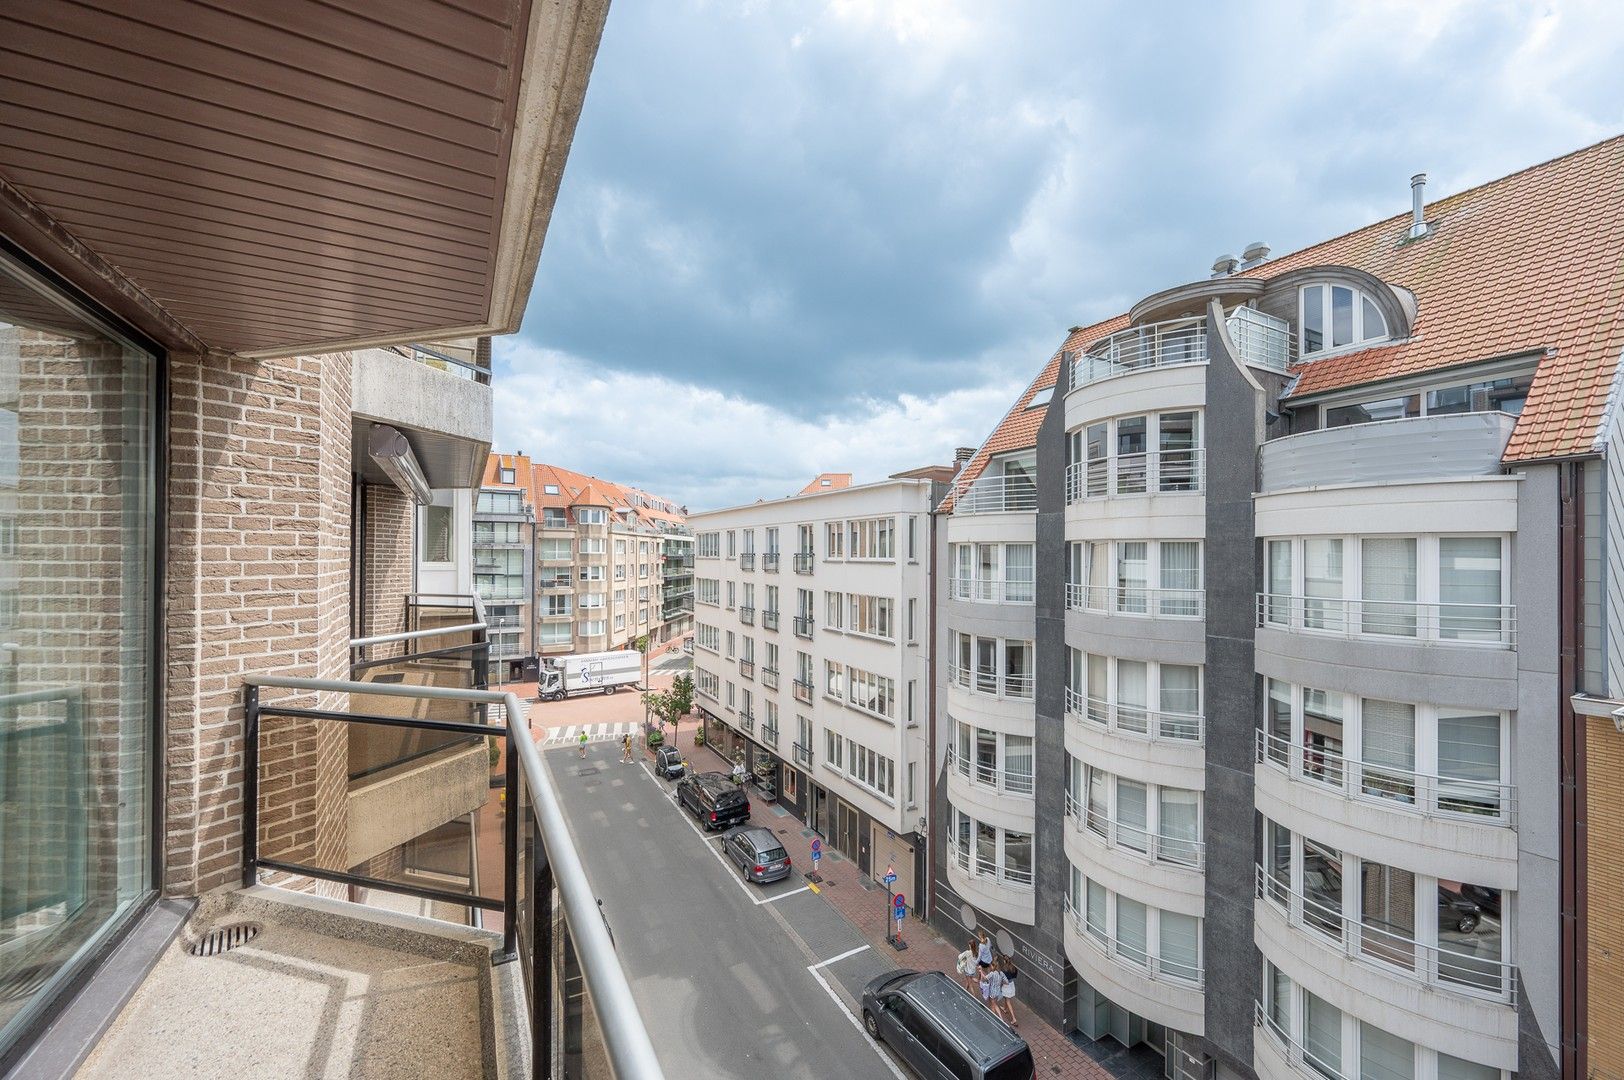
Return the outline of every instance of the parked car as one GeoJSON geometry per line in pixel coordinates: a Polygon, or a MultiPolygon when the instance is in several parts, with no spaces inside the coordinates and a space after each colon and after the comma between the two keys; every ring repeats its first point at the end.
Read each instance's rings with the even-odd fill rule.
{"type": "Polygon", "coordinates": [[[1475,931],[1481,919],[1482,909],[1478,903],[1455,891],[1439,886],[1438,891],[1438,926],[1440,930],[1452,930],[1464,934],[1475,931]]]}
{"type": "Polygon", "coordinates": [[[877,977],[866,985],[861,1002],[864,1027],[871,1037],[886,1043],[924,1080],[1034,1080],[1034,1058],[1026,1041],[945,973],[899,970],[877,977]]]}
{"type": "Polygon", "coordinates": [[[707,830],[724,828],[750,819],[750,804],[744,793],[728,775],[718,772],[688,774],[675,786],[678,803],[694,815],[707,830]]]}
{"type": "Polygon", "coordinates": [[[668,779],[676,779],[681,777],[687,772],[680,750],[672,745],[662,745],[655,750],[655,772],[659,775],[668,779]]]}
{"type": "Polygon", "coordinates": [[[763,884],[781,880],[791,874],[791,859],[782,844],[770,829],[759,826],[740,826],[731,830],[723,837],[723,855],[738,866],[748,880],[763,884]]]}

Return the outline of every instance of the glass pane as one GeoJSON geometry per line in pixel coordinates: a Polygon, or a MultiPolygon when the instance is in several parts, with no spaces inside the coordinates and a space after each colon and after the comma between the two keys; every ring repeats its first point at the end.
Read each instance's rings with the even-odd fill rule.
{"type": "Polygon", "coordinates": [[[1331,315],[1332,347],[1338,347],[1353,343],[1354,338],[1353,325],[1353,292],[1349,288],[1333,286],[1331,290],[1331,315]]]}
{"type": "Polygon", "coordinates": [[[1123,958],[1142,965],[1147,963],[1147,909],[1144,904],[1118,895],[1116,903],[1116,939],[1123,958]]]}
{"type": "Polygon", "coordinates": [[[1340,631],[1345,628],[1343,541],[1339,539],[1305,539],[1303,543],[1304,559],[1304,627],[1340,631]]]}
{"type": "Polygon", "coordinates": [[[1361,340],[1367,341],[1387,337],[1388,333],[1385,320],[1380,310],[1368,296],[1361,296],[1361,340]]]}
{"type": "Polygon", "coordinates": [[[1438,914],[1439,977],[1446,982],[1492,993],[1503,993],[1503,895],[1500,889],[1473,884],[1440,880],[1438,886],[1438,914]]]}
{"type": "Polygon", "coordinates": [[[1117,491],[1121,493],[1140,493],[1146,491],[1147,418],[1143,416],[1121,418],[1117,421],[1116,460],[1117,491]]]}
{"type": "Polygon", "coordinates": [[[1288,623],[1290,618],[1290,599],[1293,589],[1292,555],[1294,543],[1288,539],[1268,542],[1268,594],[1265,599],[1264,616],[1266,621],[1272,624],[1283,625],[1288,623]]]}
{"type": "Polygon", "coordinates": [[[1360,1026],[1360,1080],[1413,1080],[1415,1069],[1415,1047],[1413,1043],[1361,1021],[1360,1026]]]}
{"type": "Polygon", "coordinates": [[[1148,819],[1147,790],[1144,784],[1118,778],[1116,785],[1117,841],[1121,846],[1143,852],[1148,849],[1148,819]]]}
{"type": "Polygon", "coordinates": [[[1199,858],[1200,825],[1199,816],[1199,793],[1190,790],[1164,787],[1159,789],[1159,850],[1162,859],[1184,865],[1196,865],[1199,858]]]}
{"type": "Polygon", "coordinates": [[[1200,736],[1200,668],[1196,666],[1163,663],[1159,670],[1160,682],[1161,736],[1194,740],[1200,736]]]}
{"type": "Polygon", "coordinates": [[[1148,731],[1148,665],[1141,661],[1118,660],[1116,694],[1118,726],[1125,730],[1142,733],[1148,731]]]}
{"type": "Polygon", "coordinates": [[[150,889],[150,675],[153,526],[152,411],[157,372],[152,357],[113,339],[0,262],[0,916],[0,1051],[102,939],[105,932],[150,889]]]}
{"type": "Polygon", "coordinates": [[[1341,786],[1344,778],[1344,697],[1339,693],[1304,687],[1303,694],[1303,772],[1305,777],[1336,786],[1341,786]]]}
{"type": "Polygon", "coordinates": [[[1456,715],[1440,714],[1437,722],[1439,791],[1438,802],[1440,809],[1463,813],[1499,815],[1503,812],[1500,783],[1501,771],[1501,723],[1498,715],[1456,715]]]}
{"type": "Polygon", "coordinates": [[[1502,619],[1501,542],[1498,537],[1446,537],[1439,540],[1439,636],[1447,639],[1477,641],[1498,641],[1502,639],[1502,619]]]}
{"type": "Polygon", "coordinates": [[[1107,893],[1103,886],[1091,880],[1087,884],[1086,913],[1086,925],[1089,931],[1099,938],[1107,937],[1107,893]]]}
{"type": "Polygon", "coordinates": [[[1303,873],[1304,921],[1307,925],[1339,940],[1342,933],[1342,878],[1340,856],[1336,850],[1325,847],[1304,839],[1303,873]]]}
{"type": "Polygon", "coordinates": [[[1325,1076],[1335,1078],[1340,1077],[1342,1060],[1341,1045],[1342,1013],[1310,992],[1304,991],[1304,1023],[1303,1044],[1305,1063],[1325,1076]]]}
{"type": "Polygon", "coordinates": [[[1362,792],[1407,803],[1415,801],[1415,710],[1413,705],[1365,698],[1361,707],[1361,730],[1362,792]]]}
{"type": "Polygon", "coordinates": [[[1275,965],[1265,961],[1265,992],[1268,1019],[1279,1034],[1287,1034],[1290,1030],[1290,1000],[1292,985],[1289,977],[1275,965]]]}
{"type": "Polygon", "coordinates": [[[1118,544],[1117,591],[1117,608],[1122,612],[1144,614],[1148,609],[1148,597],[1146,589],[1148,583],[1147,546],[1146,542],[1129,542],[1118,544]]]}
{"type": "Polygon", "coordinates": [[[1324,305],[1323,286],[1311,286],[1303,289],[1301,321],[1302,333],[1301,351],[1305,354],[1321,351],[1325,346],[1324,331],[1324,305]]]}
{"type": "Polygon", "coordinates": [[[1174,977],[1194,981],[1199,977],[1199,920],[1192,916],[1163,910],[1159,918],[1159,961],[1162,972],[1174,977]]]}
{"type": "Polygon", "coordinates": [[[1192,617],[1200,614],[1200,590],[1201,586],[1200,545],[1192,541],[1159,543],[1160,579],[1161,597],[1159,603],[1160,615],[1192,617]]]}
{"type": "Polygon", "coordinates": [[[1364,633],[1414,637],[1417,629],[1416,592],[1417,583],[1416,544],[1415,538],[1375,538],[1361,540],[1361,628],[1364,633]]]}
{"type": "Polygon", "coordinates": [[[1272,761],[1283,766],[1289,765],[1292,740],[1292,697],[1290,685],[1271,678],[1267,686],[1266,715],[1267,736],[1265,744],[1267,756],[1272,761]]]}
{"type": "Polygon", "coordinates": [[[1362,862],[1360,886],[1361,950],[1366,954],[1407,969],[1413,968],[1415,960],[1415,877],[1410,871],[1366,860],[1362,862]]]}
{"type": "Polygon", "coordinates": [[[1159,490],[1165,492],[1196,491],[1201,485],[1197,449],[1197,414],[1192,412],[1162,414],[1158,419],[1159,454],[1156,468],[1159,490]]]}
{"type": "Polygon", "coordinates": [[[1489,1066],[1467,1061],[1438,1051],[1437,1055],[1437,1068],[1438,1080],[1500,1080],[1502,1075],[1499,1069],[1489,1066]]]}

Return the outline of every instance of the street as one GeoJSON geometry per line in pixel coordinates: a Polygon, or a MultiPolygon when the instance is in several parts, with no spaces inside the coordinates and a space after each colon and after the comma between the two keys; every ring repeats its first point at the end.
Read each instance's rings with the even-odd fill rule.
{"type": "Polygon", "coordinates": [[[866,980],[895,966],[805,882],[807,846],[796,820],[752,799],[752,822],[779,833],[796,866],[790,878],[764,887],[745,883],[719,856],[720,833],[707,836],[671,800],[672,783],[654,778],[640,749],[635,764],[621,764],[618,744],[596,744],[582,760],[575,749],[550,750],[544,757],[557,783],[568,822],[612,931],[618,952],[667,1074],[673,1077],[899,1078],[906,1075],[863,1033],[853,1012],[840,999],[855,1003],[866,980]]]}

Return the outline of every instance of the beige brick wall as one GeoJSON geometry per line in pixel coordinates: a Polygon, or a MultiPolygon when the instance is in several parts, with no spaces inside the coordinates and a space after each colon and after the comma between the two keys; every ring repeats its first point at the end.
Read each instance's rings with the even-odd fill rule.
{"type": "MultiPolygon", "coordinates": [[[[365,510],[363,556],[366,561],[365,592],[362,602],[362,637],[399,632],[405,629],[404,597],[412,591],[414,564],[413,533],[415,506],[409,497],[392,486],[372,484],[364,488],[365,510]]],[[[374,658],[399,653],[400,649],[375,649],[368,654],[374,658]]]]}
{"type": "Polygon", "coordinates": [[[1586,722],[1587,833],[1588,877],[1588,1053],[1591,1076],[1624,1077],[1624,735],[1618,734],[1609,718],[1589,718],[1586,722]]]}
{"type": "MultiPolygon", "coordinates": [[[[241,868],[243,676],[257,672],[338,679],[347,673],[350,494],[350,357],[340,355],[261,361],[216,357],[171,357],[171,387],[167,664],[164,892],[191,896],[237,882],[241,868]]],[[[261,741],[262,782],[276,801],[264,811],[279,840],[267,853],[338,867],[344,859],[345,733],[337,724],[273,721],[261,741]]],[[[336,696],[267,692],[266,698],[319,707],[343,707],[336,696]]]]}

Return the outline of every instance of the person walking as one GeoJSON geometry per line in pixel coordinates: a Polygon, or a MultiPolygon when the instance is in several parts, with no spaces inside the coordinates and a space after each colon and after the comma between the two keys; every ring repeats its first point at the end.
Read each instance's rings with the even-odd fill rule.
{"type": "Polygon", "coordinates": [[[1016,980],[1018,973],[1017,966],[1013,957],[1005,957],[1002,962],[1003,986],[1002,998],[999,1003],[1004,1011],[1005,1018],[1011,1027],[1018,1027],[1018,1021],[1015,1014],[1014,1003],[1016,995],[1016,980]]]}
{"type": "Polygon", "coordinates": [[[579,752],[580,758],[585,759],[588,742],[588,737],[586,731],[582,730],[578,738],[579,752]]]}
{"type": "Polygon", "coordinates": [[[983,1004],[1002,1019],[1001,1005],[1005,980],[1002,972],[997,965],[990,965],[983,970],[980,986],[983,1004]]]}
{"type": "Polygon", "coordinates": [[[623,749],[621,763],[630,763],[633,761],[632,750],[632,742],[630,734],[626,734],[623,738],[623,749]]]}
{"type": "Polygon", "coordinates": [[[991,967],[993,960],[992,944],[984,930],[977,930],[977,943],[978,963],[984,969],[991,967]]]}
{"type": "Polygon", "coordinates": [[[978,993],[978,966],[976,944],[973,940],[968,942],[964,950],[958,956],[956,966],[957,972],[966,990],[973,994],[978,993]]]}

